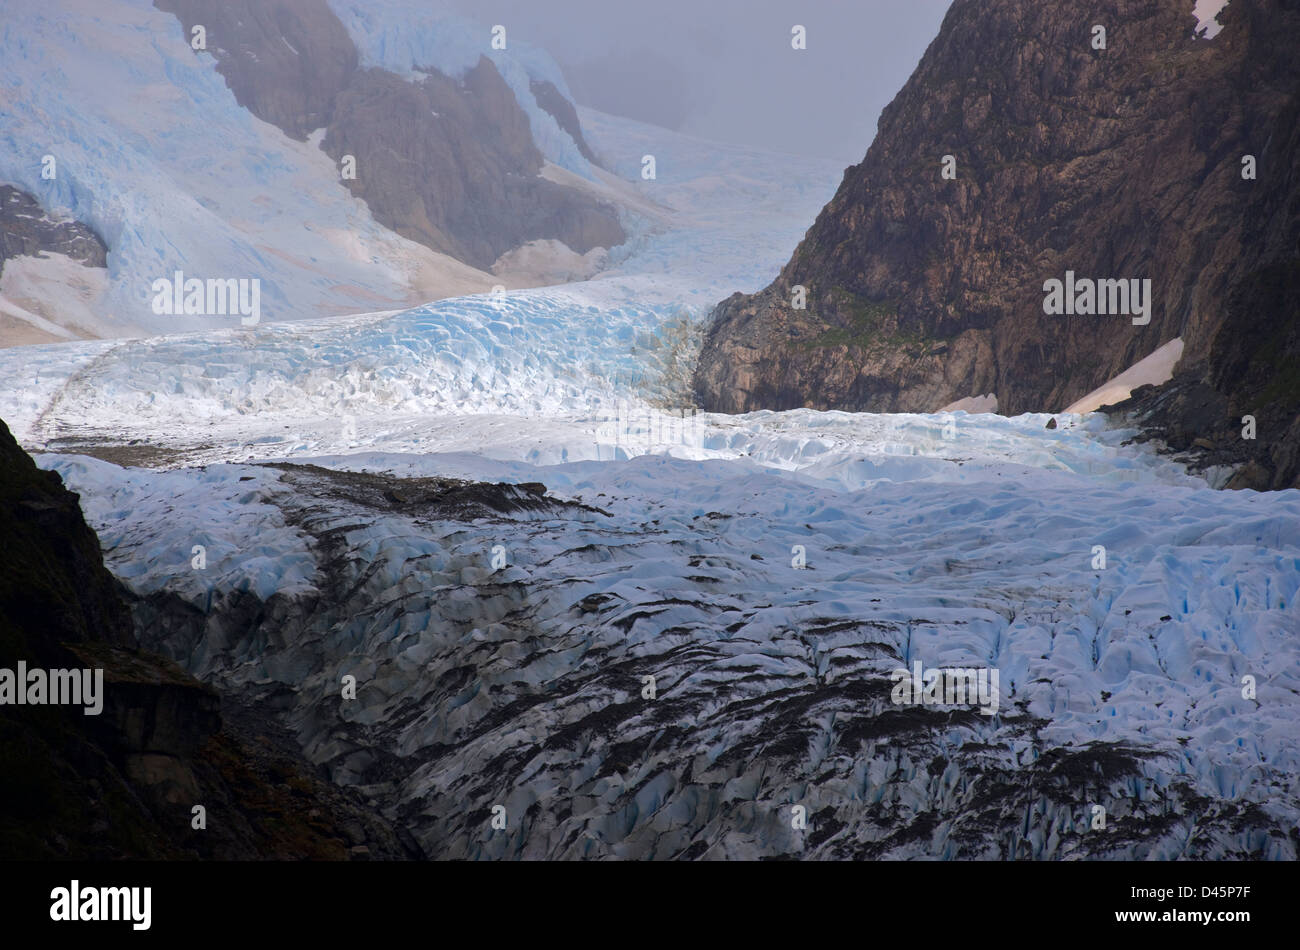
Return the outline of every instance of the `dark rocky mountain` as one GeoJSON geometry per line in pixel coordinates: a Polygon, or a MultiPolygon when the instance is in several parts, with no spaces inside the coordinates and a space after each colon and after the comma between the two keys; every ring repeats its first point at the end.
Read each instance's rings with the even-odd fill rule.
{"type": "Polygon", "coordinates": [[[530,84],[530,88],[538,104],[552,116],[563,130],[574,140],[583,156],[592,163],[601,164],[585,139],[574,105],[566,99],[557,87],[549,81],[532,80],[530,84]]]}
{"type": "Polygon", "coordinates": [[[1143,427],[1143,439],[1156,439],[1197,471],[1223,465],[1235,469],[1225,487],[1264,490],[1300,487],[1300,319],[1300,261],[1260,268],[1235,289],[1227,304],[1225,318],[1206,359],[1179,369],[1167,384],[1136,389],[1128,399],[1106,410],[1115,416],[1143,427]],[[1254,420],[1255,439],[1244,438],[1247,417],[1254,420]]]}
{"type": "MultiPolygon", "coordinates": [[[[697,396],[705,409],[730,412],[801,407],[878,411],[932,411],[963,397],[995,392],[1002,413],[1061,410],[1176,336],[1186,344],[1179,370],[1215,396],[1209,418],[1194,423],[1185,410],[1174,428],[1215,429],[1223,438],[1249,409],[1269,421],[1258,437],[1278,448],[1300,402],[1294,381],[1300,218],[1300,5],[1292,0],[1235,0],[1219,15],[1224,27],[1214,39],[1195,38],[1191,5],[1180,0],[1109,0],[1083,8],[1065,0],[956,0],[914,74],[881,117],[877,136],[771,286],[754,295],[734,295],[717,306],[696,374],[697,396]],[[1080,277],[1152,280],[1150,324],[1138,326],[1126,315],[1046,315],[1043,283],[1069,270],[1080,277]],[[956,179],[940,177],[945,155],[956,158],[956,179]],[[1093,25],[1106,28],[1106,49],[1093,49],[1093,25]],[[791,305],[797,284],[807,288],[806,310],[791,305]],[[1243,178],[1243,156],[1254,156],[1256,178],[1243,178]]],[[[1248,449],[1268,461],[1274,450],[1262,445],[1248,449]]]]}
{"type": "Polygon", "coordinates": [[[106,267],[107,248],[102,239],[89,227],[81,222],[69,220],[56,220],[48,216],[35,197],[12,186],[0,184],[0,274],[6,260],[21,256],[37,256],[45,252],[62,254],[91,267],[106,267]]]}
{"type": "MultiPolygon", "coordinates": [[[[505,252],[531,240],[556,239],[578,252],[621,244],[626,238],[615,210],[581,192],[538,177],[544,159],[532,140],[528,118],[491,61],[484,56],[460,83],[430,67],[418,84],[383,69],[361,69],[352,39],[325,0],[156,0],[155,7],[174,14],[188,33],[197,23],[205,26],[207,49],[217,58],[217,68],[242,106],[301,141],[316,129],[327,128],[322,147],[337,163],[346,155],[355,157],[356,177],[343,183],[368,204],[376,220],[402,235],[479,268],[487,269],[505,252]]],[[[550,84],[533,93],[590,158],[574,107],[550,84]]]]}
{"type": "Polygon", "coordinates": [[[0,617],[0,667],[13,671],[21,660],[30,669],[103,669],[103,710],[88,717],[81,706],[0,704],[0,759],[5,767],[0,787],[0,859],[107,858],[405,858],[421,856],[412,839],[372,813],[352,795],[322,779],[270,717],[223,697],[161,656],[138,649],[125,591],[104,566],[97,537],[84,521],[77,495],[66,489],[57,473],[38,469],[0,421],[0,617]],[[206,808],[207,829],[192,829],[192,806],[206,808]]]}

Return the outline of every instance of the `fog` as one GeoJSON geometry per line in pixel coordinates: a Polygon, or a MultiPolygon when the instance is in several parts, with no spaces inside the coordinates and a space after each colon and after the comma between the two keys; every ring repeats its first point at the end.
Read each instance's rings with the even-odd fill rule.
{"type": "Polygon", "coordinates": [[[704,137],[857,163],[875,135],[880,110],[897,94],[937,31],[951,0],[659,0],[639,4],[624,0],[452,0],[461,13],[483,23],[505,25],[510,39],[546,48],[561,64],[575,98],[582,104],[704,137]],[[806,28],[806,50],[792,49],[792,28],[796,24],[806,28]]]}

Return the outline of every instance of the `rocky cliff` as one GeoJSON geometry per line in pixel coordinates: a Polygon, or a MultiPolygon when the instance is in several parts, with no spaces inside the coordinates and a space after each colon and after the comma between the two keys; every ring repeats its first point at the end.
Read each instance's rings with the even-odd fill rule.
{"type": "Polygon", "coordinates": [[[756,295],[735,295],[717,306],[696,374],[697,397],[706,409],[729,412],[800,407],[878,411],[934,411],[958,399],[993,392],[1003,413],[1061,409],[1177,336],[1186,344],[1180,367],[1218,395],[1218,427],[1265,395],[1284,403],[1271,414],[1288,422],[1299,403],[1276,345],[1292,339],[1298,306],[1294,264],[1300,257],[1300,63],[1294,54],[1300,35],[1300,5],[1291,0],[1234,0],[1218,17],[1224,29],[1211,39],[1196,35],[1191,3],[1180,0],[1108,0],[1083,8],[1066,0],[956,0],[911,79],[881,116],[877,136],[861,164],[852,167],[775,282],[756,295]],[[1044,283],[1069,272],[1092,279],[1150,279],[1150,322],[1137,326],[1129,315],[1045,314],[1044,283]],[[1248,306],[1229,321],[1233,300],[1274,308],[1266,313],[1248,306]],[[1255,382],[1239,390],[1248,363],[1255,382]]]}
{"type": "Polygon", "coordinates": [[[107,249],[102,239],[89,226],[74,220],[56,220],[47,214],[35,197],[10,185],[0,185],[0,274],[7,259],[23,256],[37,256],[46,252],[62,254],[89,267],[106,267],[107,249]]]}
{"type": "Polygon", "coordinates": [[[102,710],[87,716],[81,706],[0,704],[0,859],[101,858],[407,858],[421,855],[412,839],[372,813],[352,796],[320,778],[285,734],[263,714],[228,701],[163,657],[139,649],[123,589],[103,566],[98,539],[84,521],[76,494],[65,489],[58,474],[38,469],[0,421],[0,617],[0,668],[14,673],[22,661],[28,670],[102,669],[102,710]],[[194,805],[204,807],[206,828],[194,828],[194,805]]]}
{"type": "MultiPolygon", "coordinates": [[[[368,204],[375,219],[397,233],[485,270],[507,251],[533,240],[556,239],[578,252],[621,244],[626,238],[615,210],[580,192],[538,177],[544,159],[533,141],[528,118],[492,62],[486,56],[458,82],[426,64],[422,81],[414,82],[383,69],[362,69],[351,37],[325,0],[154,0],[157,7],[177,16],[189,36],[196,24],[205,27],[207,48],[240,105],[300,141],[317,129],[327,129],[321,146],[337,163],[352,155],[356,174],[342,183],[368,204]]],[[[572,105],[548,82],[532,90],[540,105],[554,115],[585,155],[591,156],[572,105]]]]}
{"type": "Polygon", "coordinates": [[[1158,443],[1196,471],[1230,470],[1225,487],[1261,490],[1300,488],[1300,319],[1300,261],[1260,268],[1235,288],[1227,304],[1224,320],[1205,359],[1179,368],[1169,383],[1136,389],[1128,400],[1104,409],[1118,419],[1141,426],[1143,440],[1157,439],[1158,443]]]}
{"type": "Polygon", "coordinates": [[[493,64],[484,56],[459,84],[433,70],[418,84],[376,68],[360,72],[338,100],[336,118],[321,145],[336,161],[348,154],[356,156],[358,179],[346,183],[367,202],[377,220],[404,236],[487,270],[503,253],[534,239],[556,238],[578,252],[621,244],[626,237],[613,211],[574,190],[538,177],[544,160],[532,140],[528,120],[493,64]]]}
{"type": "Polygon", "coordinates": [[[309,133],[330,123],[335,99],[357,69],[358,55],[347,32],[323,0],[221,0],[156,0],[155,7],[178,16],[189,38],[196,23],[204,26],[206,47],[216,57],[218,69],[240,105],[299,140],[305,140],[309,133]]]}

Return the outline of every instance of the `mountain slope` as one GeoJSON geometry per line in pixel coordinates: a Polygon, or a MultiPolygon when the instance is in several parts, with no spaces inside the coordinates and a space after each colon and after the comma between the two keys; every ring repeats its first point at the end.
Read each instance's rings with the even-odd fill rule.
{"type": "Polygon", "coordinates": [[[95,316],[87,306],[101,293],[107,250],[101,238],[79,221],[51,218],[32,195],[7,185],[0,185],[0,340],[21,343],[43,343],[94,335],[95,316]]]}
{"type": "MultiPolygon", "coordinates": [[[[614,211],[579,192],[539,178],[544,158],[533,139],[527,99],[521,102],[490,59],[487,28],[462,43],[469,55],[481,49],[476,63],[457,80],[437,69],[437,61],[415,62],[417,76],[410,78],[380,67],[359,69],[360,55],[343,23],[325,0],[158,0],[155,5],[178,15],[188,35],[197,23],[205,26],[218,68],[242,106],[301,141],[319,127],[327,130],[321,147],[337,162],[353,155],[358,173],[345,184],[369,205],[377,220],[402,235],[486,271],[505,252],[531,240],[560,239],[576,252],[621,244],[625,237],[614,211]]],[[[581,140],[580,125],[570,133],[581,140]]]]}
{"type": "MultiPolygon", "coordinates": [[[[560,279],[533,264],[525,273],[493,265],[500,256],[542,240],[565,244],[577,254],[621,243],[626,237],[616,203],[543,177],[555,165],[587,182],[597,175],[579,144],[538,101],[532,83],[545,83],[565,102],[564,79],[546,54],[512,41],[508,50],[491,51],[489,28],[450,18],[415,0],[370,3],[318,0],[219,3],[207,0],[9,0],[0,27],[0,180],[31,196],[42,214],[83,224],[106,246],[105,270],[72,269],[60,255],[51,265],[25,254],[0,291],[0,345],[84,336],[120,337],[240,326],[240,314],[155,313],[153,283],[160,278],[259,279],[261,322],[393,309],[453,296],[560,279]],[[60,279],[81,270],[97,277],[70,312],[60,279]],[[190,47],[196,26],[204,26],[205,50],[190,47]],[[356,158],[356,178],[344,177],[345,155],[356,158]]],[[[0,215],[0,244],[15,237],[0,215]]]]}
{"type": "Polygon", "coordinates": [[[1191,2],[1107,0],[1085,14],[1065,0],[957,0],[911,79],[882,115],[878,133],[862,164],[852,167],[773,285],[752,296],[734,295],[717,307],[695,378],[702,406],[730,412],[803,406],[878,411],[934,410],[961,398],[995,393],[1000,411],[1059,410],[1179,336],[1186,367],[1207,359],[1224,324],[1228,301],[1263,268],[1300,258],[1300,150],[1296,146],[1300,67],[1293,54],[1300,31],[1300,8],[1293,2],[1235,0],[1218,16],[1224,27],[1212,40],[1196,36],[1191,2]],[[1150,323],[1136,326],[1127,315],[1046,315],[1043,284],[1068,272],[1091,279],[1151,279],[1150,323]],[[1106,49],[1092,48],[1093,24],[1106,26],[1106,49]],[[1255,156],[1257,179],[1242,179],[1244,155],[1255,156]],[[945,155],[955,157],[956,179],[940,177],[945,155]],[[807,309],[792,306],[797,284],[807,288],[807,309]]]}

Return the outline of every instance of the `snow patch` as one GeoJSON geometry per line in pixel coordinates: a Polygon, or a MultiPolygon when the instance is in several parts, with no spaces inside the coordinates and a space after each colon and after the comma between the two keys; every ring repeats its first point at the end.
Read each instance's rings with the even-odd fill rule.
{"type": "Polygon", "coordinates": [[[1067,407],[1063,412],[1080,414],[1092,412],[1105,405],[1115,404],[1128,398],[1133,390],[1143,385],[1160,385],[1172,378],[1174,368],[1181,357],[1184,345],[1180,337],[1168,342],[1109,381],[1067,407]]]}
{"type": "Polygon", "coordinates": [[[941,408],[939,412],[947,412],[964,411],[970,413],[996,413],[998,403],[996,394],[990,393],[982,396],[972,396],[957,400],[941,408]]]}

